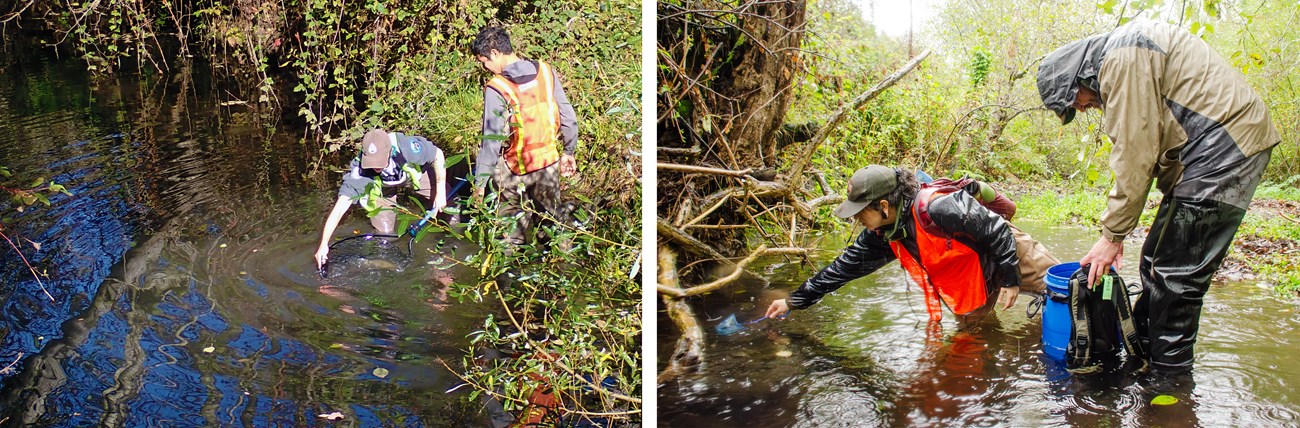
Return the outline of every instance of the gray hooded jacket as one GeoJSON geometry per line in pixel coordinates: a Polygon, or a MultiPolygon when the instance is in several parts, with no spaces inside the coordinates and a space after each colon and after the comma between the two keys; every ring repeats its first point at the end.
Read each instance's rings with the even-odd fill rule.
{"type": "MultiPolygon", "coordinates": [[[[1107,33],[1071,43],[1049,54],[1040,64],[1037,85],[1045,106],[1060,115],[1068,113],[1081,84],[1098,93],[1104,114],[1104,130],[1113,142],[1110,164],[1116,180],[1101,218],[1103,236],[1116,243],[1135,228],[1153,179],[1164,194],[1171,195],[1176,184],[1186,179],[1231,166],[1282,141],[1261,98],[1253,91],[1242,74],[1201,39],[1176,26],[1153,22],[1132,22],[1107,33]]],[[[1212,200],[1215,195],[1198,195],[1212,200]]]]}
{"type": "MultiPolygon", "coordinates": [[[[508,104],[503,95],[493,88],[485,84],[484,95],[484,111],[482,121],[482,135],[486,137],[506,135],[510,133],[508,104]]],[[[559,107],[560,119],[560,138],[563,144],[563,153],[573,156],[577,147],[578,126],[576,113],[567,97],[557,71],[554,78],[555,100],[559,107]]],[[[495,137],[482,139],[475,167],[476,186],[481,187],[492,174],[500,157],[502,141],[495,137]]],[[[537,66],[533,62],[526,60],[519,60],[506,65],[503,69],[501,75],[515,84],[522,84],[535,80],[538,74],[537,66]]]]}

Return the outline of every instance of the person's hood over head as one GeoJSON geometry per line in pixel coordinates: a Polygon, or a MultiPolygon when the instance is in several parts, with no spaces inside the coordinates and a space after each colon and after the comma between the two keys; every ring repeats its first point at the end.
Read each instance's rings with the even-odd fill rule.
{"type": "Polygon", "coordinates": [[[520,60],[512,62],[503,68],[501,75],[516,85],[521,85],[535,80],[539,72],[538,66],[535,62],[521,58],[520,60]]]}
{"type": "Polygon", "coordinates": [[[1097,79],[1097,75],[1101,65],[1103,48],[1109,37],[1108,33],[1090,37],[1070,43],[1052,52],[1041,61],[1038,71],[1037,86],[1044,105],[1062,119],[1063,124],[1068,124],[1077,112],[1072,106],[1081,84],[1100,94],[1097,79]]]}

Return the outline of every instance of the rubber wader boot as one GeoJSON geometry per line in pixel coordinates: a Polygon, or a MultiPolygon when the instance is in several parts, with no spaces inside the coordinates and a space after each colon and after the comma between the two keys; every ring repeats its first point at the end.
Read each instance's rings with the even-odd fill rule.
{"type": "Polygon", "coordinates": [[[1167,196],[1161,203],[1149,235],[1143,247],[1140,268],[1145,294],[1136,302],[1135,315],[1138,332],[1149,341],[1152,370],[1176,373],[1191,370],[1193,361],[1193,347],[1196,339],[1204,296],[1209,289],[1210,281],[1221,265],[1245,212],[1242,208],[1209,199],[1195,199],[1167,196]]]}

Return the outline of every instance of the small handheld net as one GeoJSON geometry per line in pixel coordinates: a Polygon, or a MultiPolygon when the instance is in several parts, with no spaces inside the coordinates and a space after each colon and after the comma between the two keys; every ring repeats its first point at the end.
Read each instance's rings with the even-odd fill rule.
{"type": "Polygon", "coordinates": [[[413,249],[413,239],[402,245],[397,242],[403,235],[368,234],[343,238],[330,245],[330,258],[320,271],[322,278],[331,278],[344,277],[353,278],[361,276],[376,275],[385,271],[403,271],[412,259],[413,249]]]}

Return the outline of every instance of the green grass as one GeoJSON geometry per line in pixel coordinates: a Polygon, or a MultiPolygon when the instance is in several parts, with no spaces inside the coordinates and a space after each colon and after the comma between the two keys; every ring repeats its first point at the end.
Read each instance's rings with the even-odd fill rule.
{"type": "Polygon", "coordinates": [[[1071,192],[1057,189],[1050,189],[1040,193],[1024,196],[1016,200],[1017,208],[1016,214],[1018,218],[1045,222],[1052,224],[1065,224],[1096,225],[1100,215],[1105,205],[1105,194],[1094,191],[1075,191],[1071,192]]]}
{"type": "MultiPolygon", "coordinates": [[[[1074,224],[1089,227],[1096,227],[1106,202],[1106,190],[1083,188],[1076,188],[1057,184],[1034,190],[1029,194],[1015,198],[1018,207],[1017,218],[1057,224],[1074,224]]],[[[1265,281],[1272,283],[1279,293],[1293,297],[1300,296],[1300,272],[1293,267],[1300,264],[1300,255],[1278,252],[1260,254],[1256,252],[1233,251],[1229,254],[1239,258],[1265,281]]],[[[1247,212],[1236,236],[1236,241],[1264,239],[1271,241],[1300,241],[1300,224],[1271,213],[1264,213],[1257,209],[1247,212]]],[[[1263,183],[1257,191],[1254,200],[1271,200],[1300,201],[1300,189],[1294,186],[1300,176],[1296,176],[1280,183],[1263,183]]],[[[1150,227],[1157,209],[1146,208],[1139,219],[1139,227],[1150,227]]],[[[1162,195],[1152,190],[1148,200],[1148,208],[1158,202],[1162,195]]]]}

